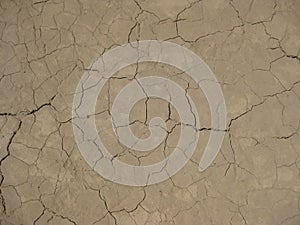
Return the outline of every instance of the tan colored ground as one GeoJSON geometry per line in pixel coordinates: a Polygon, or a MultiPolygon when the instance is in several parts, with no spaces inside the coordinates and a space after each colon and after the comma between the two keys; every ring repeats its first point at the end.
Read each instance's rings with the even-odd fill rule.
{"type": "MultiPolygon", "coordinates": [[[[116,224],[123,225],[141,224],[232,225],[299,225],[300,221],[300,68],[300,2],[296,0],[206,0],[199,1],[175,0],[61,0],[32,1],[28,0],[0,0],[0,153],[1,177],[0,225],[14,224],[63,225],[71,224],[84,225],[116,224]],[[92,170],[81,156],[73,136],[71,115],[73,96],[78,82],[87,67],[104,52],[118,45],[131,41],[148,39],[167,40],[185,46],[202,57],[215,74],[222,88],[226,100],[228,127],[221,150],[211,167],[202,173],[198,172],[198,163],[209,135],[209,129],[201,131],[199,145],[192,159],[182,170],[165,182],[145,187],[132,187],[116,184],[106,180],[92,170]]],[[[141,77],[155,74],[170,78],[186,89],[196,103],[199,110],[201,126],[210,128],[209,110],[203,93],[186,75],[171,67],[158,64],[144,63],[123,69],[110,80],[99,97],[96,116],[99,133],[107,147],[121,160],[136,165],[147,165],[161,160],[171,152],[180,134],[175,125],[178,117],[172,106],[170,121],[168,103],[158,99],[138,103],[131,113],[132,129],[139,138],[147,136],[147,121],[154,116],[160,116],[166,120],[170,134],[167,140],[154,151],[142,154],[120,146],[112,131],[108,112],[117,92],[135,76],[141,77]]]]}

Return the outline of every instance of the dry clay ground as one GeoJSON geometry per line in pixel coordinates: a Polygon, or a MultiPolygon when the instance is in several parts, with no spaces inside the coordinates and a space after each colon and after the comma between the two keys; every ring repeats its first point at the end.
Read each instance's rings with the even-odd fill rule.
{"type": "Polygon", "coordinates": [[[300,2],[296,0],[154,0],[41,0],[0,0],[0,162],[1,170],[0,225],[14,224],[59,225],[117,224],[122,225],[142,224],[235,225],[300,225],[300,219],[300,113],[300,38],[300,2]],[[225,137],[221,150],[212,165],[202,173],[198,172],[198,164],[210,133],[210,115],[205,97],[197,85],[185,74],[170,66],[152,63],[141,63],[124,68],[108,80],[98,99],[96,115],[98,132],[108,149],[120,160],[136,165],[148,165],[161,160],[172,152],[180,134],[180,127],[176,110],[163,100],[152,98],[141,101],[134,107],[130,116],[132,131],[139,137],[145,137],[150,133],[146,126],[152,117],[159,116],[165,120],[168,128],[168,135],[164,142],[151,152],[136,152],[121,145],[112,131],[110,119],[110,110],[113,100],[122,87],[136,78],[155,74],[173,80],[186,90],[197,105],[201,123],[200,140],[194,155],[184,168],[171,178],[161,183],[144,187],[132,187],[116,184],[104,179],[90,168],[82,157],[75,142],[72,129],[72,101],[77,84],[84,72],[100,55],[119,45],[132,41],[149,39],[166,40],[184,46],[202,57],[216,75],[224,94],[228,113],[225,137]]]}

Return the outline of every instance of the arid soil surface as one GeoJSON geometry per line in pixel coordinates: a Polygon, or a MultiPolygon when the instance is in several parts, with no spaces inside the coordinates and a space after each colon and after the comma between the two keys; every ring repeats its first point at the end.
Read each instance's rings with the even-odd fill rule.
{"type": "Polygon", "coordinates": [[[1,174],[0,225],[72,225],[142,225],[296,225],[300,225],[300,62],[300,1],[295,0],[55,0],[0,0],[0,168],[1,174]],[[130,113],[130,128],[137,137],[146,138],[149,134],[148,124],[151,118],[159,116],[166,122],[168,136],[155,150],[144,152],[137,152],[121,144],[113,131],[110,112],[114,100],[122,88],[135,79],[154,75],[170,79],[180,86],[191,96],[197,107],[201,126],[197,148],[192,158],[177,174],[160,183],[139,187],[125,186],[107,180],[93,170],[83,158],[74,138],[72,120],[73,97],[80,79],[92,63],[103,54],[120,45],[140,40],[155,40],[168,41],[186,47],[201,57],[213,71],[223,92],[227,110],[227,126],[223,143],[219,153],[209,168],[202,172],[198,171],[198,165],[211,132],[210,113],[207,100],[198,85],[188,75],[174,67],[157,63],[136,63],[121,70],[108,79],[98,98],[95,117],[98,133],[106,147],[118,160],[137,166],[153,164],[162,160],[173,152],[180,135],[180,119],[174,107],[164,100],[150,97],[137,103],[130,113]]]}

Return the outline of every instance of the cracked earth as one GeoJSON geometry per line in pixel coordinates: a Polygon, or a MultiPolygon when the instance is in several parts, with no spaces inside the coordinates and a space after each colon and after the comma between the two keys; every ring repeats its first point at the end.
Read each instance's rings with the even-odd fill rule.
{"type": "Polygon", "coordinates": [[[124,225],[141,224],[182,225],[300,225],[300,113],[300,2],[296,0],[163,0],[116,0],[110,1],[100,0],[0,0],[0,171],[1,176],[0,209],[0,225],[35,225],[88,225],[113,224],[124,225]],[[224,94],[227,110],[227,127],[223,144],[217,157],[209,168],[199,173],[198,164],[211,131],[208,104],[204,95],[195,82],[184,73],[175,68],[157,63],[140,63],[124,68],[109,79],[99,96],[95,115],[99,135],[113,156],[132,165],[148,165],[162,160],[173,151],[180,135],[180,121],[176,110],[162,99],[146,98],[135,105],[130,114],[130,127],[138,138],[146,138],[149,134],[148,124],[151,118],[158,116],[165,120],[167,127],[165,140],[154,151],[138,152],[122,146],[114,134],[110,119],[110,111],[114,99],[123,86],[137,78],[155,75],[171,79],[187,91],[197,106],[201,124],[199,143],[193,156],[183,169],[162,183],[143,187],[129,187],[110,182],[99,175],[85,162],[75,142],[72,127],[72,103],[75,90],[82,75],[99,56],[117,46],[128,42],[149,39],[170,41],[188,48],[200,56],[211,68],[219,82],[224,94]]]}

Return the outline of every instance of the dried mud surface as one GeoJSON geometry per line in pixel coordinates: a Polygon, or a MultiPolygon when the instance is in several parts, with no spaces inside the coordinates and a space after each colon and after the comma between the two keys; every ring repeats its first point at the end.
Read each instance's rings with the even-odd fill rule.
{"type": "Polygon", "coordinates": [[[296,0],[202,0],[198,1],[178,0],[112,0],[46,0],[42,1],[18,0],[0,0],[0,161],[1,181],[0,204],[0,225],[34,224],[39,225],[92,225],[109,224],[130,225],[135,224],[172,225],[179,224],[200,225],[300,225],[300,119],[299,115],[300,105],[300,2],[296,0]],[[131,128],[138,137],[148,136],[147,122],[154,116],[159,116],[167,121],[168,135],[164,143],[152,152],[138,153],[119,144],[112,130],[110,119],[111,104],[121,88],[135,78],[156,74],[173,80],[186,90],[198,106],[201,124],[200,141],[193,157],[182,170],[165,182],[145,187],[129,187],[107,181],[91,169],[82,157],[75,142],[72,129],[72,101],[77,84],[85,71],[100,55],[119,45],[133,41],[150,39],[171,41],[190,49],[200,56],[210,67],[220,83],[226,101],[228,125],[221,150],[211,166],[203,172],[198,172],[198,163],[210,133],[210,115],[205,97],[196,84],[186,75],[174,68],[158,64],[144,63],[133,65],[120,71],[109,80],[99,96],[96,114],[98,131],[105,144],[119,159],[134,165],[147,165],[161,160],[172,152],[180,134],[177,111],[161,99],[149,99],[139,102],[131,113],[131,128]]]}

